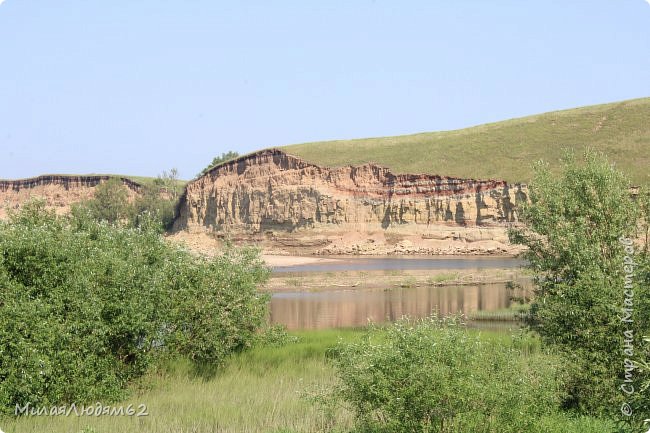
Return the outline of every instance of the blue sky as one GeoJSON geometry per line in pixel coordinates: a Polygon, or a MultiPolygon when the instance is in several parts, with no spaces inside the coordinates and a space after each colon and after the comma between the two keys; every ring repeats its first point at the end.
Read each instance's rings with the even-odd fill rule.
{"type": "Polygon", "coordinates": [[[270,146],[329,139],[369,137],[454,129],[552,110],[650,96],[650,4],[643,0],[571,1],[272,1],[247,2],[138,0],[98,1],[6,0],[0,4],[0,178],[20,178],[46,173],[116,173],[153,176],[165,169],[178,168],[182,178],[193,178],[214,156],[231,149],[244,153],[270,146]]]}

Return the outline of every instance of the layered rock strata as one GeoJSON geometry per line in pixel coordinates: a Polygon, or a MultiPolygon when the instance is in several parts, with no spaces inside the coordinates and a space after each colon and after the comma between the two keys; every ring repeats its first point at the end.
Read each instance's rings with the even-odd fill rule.
{"type": "Polygon", "coordinates": [[[174,231],[207,232],[219,235],[271,241],[280,247],[307,246],[322,253],[384,253],[382,249],[364,248],[362,244],[393,245],[406,252],[433,253],[425,244],[436,245],[436,241],[452,240],[465,242],[496,241],[501,244],[507,243],[504,228],[517,220],[516,205],[527,200],[527,191],[524,185],[509,185],[505,181],[464,179],[424,174],[394,174],[388,168],[372,164],[334,168],[322,167],[274,148],[251,154],[216,166],[203,176],[189,183],[178,205],[178,215],[174,225],[174,231]],[[356,242],[345,242],[346,237],[356,238],[356,242]],[[378,237],[377,242],[367,242],[378,237]]]}

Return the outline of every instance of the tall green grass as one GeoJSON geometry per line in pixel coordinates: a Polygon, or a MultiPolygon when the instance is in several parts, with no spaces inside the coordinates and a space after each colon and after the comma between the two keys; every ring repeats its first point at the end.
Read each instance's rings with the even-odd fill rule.
{"type": "Polygon", "coordinates": [[[512,304],[510,307],[493,310],[481,310],[473,312],[468,315],[470,320],[479,321],[521,321],[530,308],[530,304],[512,304]]]}
{"type": "Polygon", "coordinates": [[[352,330],[325,330],[313,332],[294,332],[300,341],[281,347],[260,347],[231,357],[224,368],[215,372],[213,376],[198,372],[187,362],[182,360],[171,362],[163,370],[151,373],[131,398],[113,406],[146,404],[149,417],[28,417],[1,420],[0,427],[7,433],[75,433],[79,432],[116,433],[162,433],[267,432],[293,431],[298,432],[323,432],[334,423],[342,429],[351,424],[350,416],[344,410],[333,414],[334,418],[327,416],[304,396],[311,390],[330,386],[335,378],[332,369],[324,360],[327,348],[335,345],[340,338],[347,340],[358,338],[359,332],[352,330]]]}

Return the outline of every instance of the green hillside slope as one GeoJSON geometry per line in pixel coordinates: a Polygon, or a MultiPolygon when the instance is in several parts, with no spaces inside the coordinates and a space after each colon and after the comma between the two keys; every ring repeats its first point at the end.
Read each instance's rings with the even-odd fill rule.
{"type": "Polygon", "coordinates": [[[529,182],[532,162],[541,159],[554,163],[561,155],[563,148],[573,148],[581,152],[587,146],[605,152],[616,165],[627,173],[635,184],[650,184],[650,97],[614,103],[553,112],[452,131],[424,133],[403,136],[320,142],[291,145],[281,148],[287,152],[300,156],[311,162],[329,166],[336,166],[373,162],[390,167],[393,171],[401,173],[429,173],[470,178],[490,178],[505,179],[512,182],[529,182]]]}

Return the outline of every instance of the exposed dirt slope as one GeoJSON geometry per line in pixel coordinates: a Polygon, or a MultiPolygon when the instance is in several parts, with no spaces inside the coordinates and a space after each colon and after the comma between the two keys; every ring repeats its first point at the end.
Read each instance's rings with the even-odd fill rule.
{"type": "MultiPolygon", "coordinates": [[[[45,175],[33,178],[12,180],[0,180],[0,218],[6,218],[8,209],[17,209],[24,203],[34,198],[44,199],[48,207],[54,209],[59,214],[68,213],[72,204],[92,197],[96,186],[108,180],[110,176],[95,175],[89,176],[54,175],[45,175]]],[[[121,178],[122,182],[128,189],[131,198],[142,190],[142,185],[127,178],[121,178]]]]}

